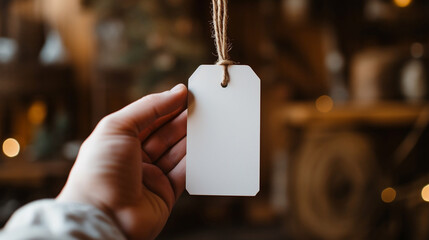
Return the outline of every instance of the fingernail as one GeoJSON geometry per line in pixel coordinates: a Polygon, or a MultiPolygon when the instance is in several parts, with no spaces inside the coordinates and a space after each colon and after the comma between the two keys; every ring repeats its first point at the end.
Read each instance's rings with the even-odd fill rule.
{"type": "Polygon", "coordinates": [[[181,84],[179,84],[177,85],[170,90],[170,91],[174,93],[179,92],[183,89],[183,85],[181,84]]]}

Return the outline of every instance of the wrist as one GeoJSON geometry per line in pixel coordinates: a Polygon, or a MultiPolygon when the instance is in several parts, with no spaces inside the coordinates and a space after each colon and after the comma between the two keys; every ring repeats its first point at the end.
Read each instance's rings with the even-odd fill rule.
{"type": "Polygon", "coordinates": [[[75,203],[79,204],[90,205],[96,208],[104,213],[112,219],[114,220],[114,214],[113,214],[111,209],[98,202],[94,199],[92,197],[88,196],[80,191],[74,191],[70,190],[68,186],[66,185],[60,193],[54,200],[60,203],[75,203]]]}

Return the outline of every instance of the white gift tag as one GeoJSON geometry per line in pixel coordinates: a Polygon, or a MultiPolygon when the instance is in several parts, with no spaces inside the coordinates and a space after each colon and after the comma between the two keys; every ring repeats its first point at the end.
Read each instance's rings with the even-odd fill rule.
{"type": "Polygon", "coordinates": [[[187,191],[192,195],[248,196],[255,196],[259,191],[260,153],[260,79],[249,66],[239,65],[229,66],[228,70],[231,80],[225,89],[221,85],[223,78],[223,66],[213,65],[201,65],[189,79],[189,93],[187,133],[186,185],[187,191]]]}

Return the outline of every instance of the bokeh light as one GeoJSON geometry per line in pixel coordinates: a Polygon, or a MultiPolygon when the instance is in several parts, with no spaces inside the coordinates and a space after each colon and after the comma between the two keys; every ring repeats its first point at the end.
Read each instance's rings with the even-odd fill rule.
{"type": "Polygon", "coordinates": [[[429,184],[425,186],[422,190],[421,195],[423,200],[427,202],[429,202],[429,184]]]}
{"type": "Polygon", "coordinates": [[[10,138],[3,142],[3,152],[6,156],[11,158],[15,157],[19,154],[20,150],[20,146],[19,142],[16,139],[10,138]]]}
{"type": "Polygon", "coordinates": [[[394,0],[395,5],[397,5],[399,7],[404,7],[402,8],[409,6],[412,2],[412,0],[394,0]]]}
{"type": "Polygon", "coordinates": [[[393,202],[396,198],[396,190],[390,187],[385,189],[384,189],[381,194],[381,198],[383,202],[388,203],[389,203],[393,202]]]}
{"type": "Polygon", "coordinates": [[[320,112],[324,113],[328,113],[328,112],[332,111],[334,104],[334,103],[331,97],[327,96],[328,95],[324,95],[320,97],[316,100],[316,109],[320,112]]]}
{"type": "Polygon", "coordinates": [[[30,107],[27,114],[28,119],[30,123],[34,125],[38,125],[42,124],[46,117],[47,113],[47,108],[46,104],[42,101],[35,101],[30,107]]]}

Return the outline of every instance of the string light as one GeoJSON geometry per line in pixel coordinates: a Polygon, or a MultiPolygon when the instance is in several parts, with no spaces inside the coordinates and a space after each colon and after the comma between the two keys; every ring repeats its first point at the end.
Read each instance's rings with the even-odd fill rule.
{"type": "Polygon", "coordinates": [[[405,7],[409,6],[412,2],[412,0],[394,0],[394,3],[399,7],[405,8],[405,7]]]}
{"type": "Polygon", "coordinates": [[[388,203],[389,203],[393,202],[396,198],[396,190],[390,187],[385,189],[384,189],[381,194],[381,198],[383,202],[388,203]]]}
{"type": "Polygon", "coordinates": [[[427,202],[429,202],[429,184],[425,186],[422,190],[421,195],[423,200],[427,202]]]}
{"type": "Polygon", "coordinates": [[[3,147],[2,145],[3,152],[6,156],[11,158],[15,157],[19,154],[20,150],[20,146],[19,142],[16,139],[10,138],[3,142],[3,147]]]}
{"type": "Polygon", "coordinates": [[[328,113],[328,112],[332,111],[334,104],[334,103],[331,97],[327,96],[328,95],[324,95],[320,97],[316,100],[316,109],[320,112],[324,113],[328,113]]]}
{"type": "Polygon", "coordinates": [[[42,124],[46,117],[47,113],[47,107],[45,103],[41,101],[35,101],[30,107],[27,114],[28,119],[30,123],[34,125],[38,125],[42,124]]]}

